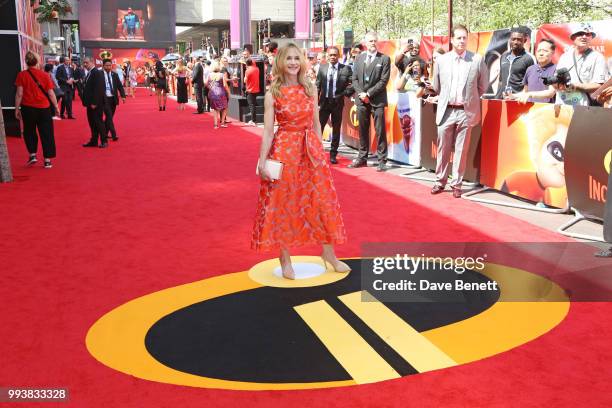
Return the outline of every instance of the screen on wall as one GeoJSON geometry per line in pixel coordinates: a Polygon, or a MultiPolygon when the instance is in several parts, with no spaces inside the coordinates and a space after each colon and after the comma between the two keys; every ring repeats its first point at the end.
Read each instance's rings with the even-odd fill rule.
{"type": "Polygon", "coordinates": [[[137,47],[161,47],[165,48],[175,44],[175,27],[176,23],[175,10],[175,1],[157,0],[80,0],[79,7],[81,27],[81,39],[90,46],[130,48],[137,47]]]}

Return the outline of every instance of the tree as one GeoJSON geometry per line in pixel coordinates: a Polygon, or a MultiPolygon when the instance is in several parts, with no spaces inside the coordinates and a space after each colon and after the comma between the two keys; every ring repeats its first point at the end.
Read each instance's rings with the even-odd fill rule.
{"type": "MultiPolygon", "coordinates": [[[[574,21],[591,21],[612,18],[612,6],[608,0],[516,0],[512,1],[502,0],[454,0],[453,22],[466,24],[471,31],[487,31],[511,27],[515,25],[525,25],[534,29],[545,23],[560,23],[574,21]]],[[[365,33],[370,30],[378,31],[382,38],[395,39],[418,35],[432,35],[432,20],[435,35],[447,35],[447,0],[348,0],[344,0],[338,7],[342,29],[352,28],[356,38],[362,38],[365,33]],[[434,15],[432,16],[432,1],[434,2],[434,15]]]]}

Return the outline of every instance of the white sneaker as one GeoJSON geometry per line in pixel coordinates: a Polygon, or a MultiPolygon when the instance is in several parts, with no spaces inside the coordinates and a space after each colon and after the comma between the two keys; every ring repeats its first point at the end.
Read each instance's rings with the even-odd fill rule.
{"type": "Polygon", "coordinates": [[[250,120],[247,124],[250,126],[257,126],[255,122],[251,120],[251,122],[250,120]]]}

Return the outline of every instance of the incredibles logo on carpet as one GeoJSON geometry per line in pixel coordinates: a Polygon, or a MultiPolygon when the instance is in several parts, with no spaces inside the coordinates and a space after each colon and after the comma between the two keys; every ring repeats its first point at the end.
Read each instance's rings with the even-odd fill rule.
{"type": "MultiPolygon", "coordinates": [[[[463,302],[382,303],[375,300],[363,301],[360,277],[360,259],[347,260],[353,271],[348,275],[327,272],[311,281],[313,286],[295,287],[271,287],[251,279],[254,271],[271,261],[254,267],[251,272],[241,272],[219,276],[157,292],[131,301],[106,314],[90,328],[86,340],[88,350],[97,360],[114,369],[143,379],[180,385],[237,390],[261,390],[306,389],[345,386],[376,382],[438,369],[444,369],[495,355],[526,343],[549,331],[563,320],[570,306],[561,288],[542,277],[520,270],[488,263],[482,275],[469,270],[461,277],[479,282],[493,280],[499,284],[499,291],[467,292],[463,302]],[[549,302],[539,297],[532,302],[504,302],[505,293],[518,283],[533,287],[544,284],[550,289],[547,295],[564,301],[549,302]]],[[[313,257],[295,257],[294,262],[313,262],[313,257]]]]}

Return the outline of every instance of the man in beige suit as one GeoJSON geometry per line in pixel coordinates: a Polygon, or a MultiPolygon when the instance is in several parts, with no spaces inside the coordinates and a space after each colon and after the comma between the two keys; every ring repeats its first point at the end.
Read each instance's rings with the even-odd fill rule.
{"type": "Polygon", "coordinates": [[[436,172],[436,183],[431,192],[433,194],[442,193],[449,177],[451,152],[454,144],[454,157],[452,167],[452,180],[450,184],[455,198],[461,197],[461,187],[466,166],[467,155],[469,148],[471,129],[480,123],[481,115],[481,103],[480,98],[486,91],[488,84],[488,73],[484,60],[480,55],[466,51],[468,31],[464,25],[456,25],[452,28],[451,35],[452,51],[439,56],[435,65],[433,87],[439,96],[437,100],[438,104],[436,118],[436,122],[438,126],[438,148],[436,172]]]}

